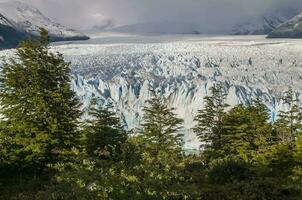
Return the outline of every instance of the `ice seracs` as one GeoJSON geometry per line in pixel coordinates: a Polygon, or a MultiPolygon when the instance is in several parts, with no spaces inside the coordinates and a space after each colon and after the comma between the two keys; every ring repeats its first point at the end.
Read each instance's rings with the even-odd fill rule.
{"type": "Polygon", "coordinates": [[[204,38],[188,37],[183,40],[171,42],[147,43],[142,42],[137,44],[130,43],[122,44],[80,44],[56,46],[54,50],[63,53],[66,59],[71,62],[74,76],[72,87],[79,95],[86,107],[92,98],[97,98],[100,104],[112,103],[120,114],[129,129],[137,127],[141,121],[142,115],[142,107],[150,96],[148,89],[154,87],[162,91],[162,95],[169,100],[169,105],[176,108],[176,113],[185,120],[184,124],[186,131],[186,147],[198,147],[196,138],[190,131],[194,124],[193,120],[197,110],[204,106],[204,97],[209,94],[209,89],[216,83],[222,83],[229,94],[226,102],[232,106],[242,103],[249,103],[258,96],[262,98],[270,111],[272,120],[276,118],[278,111],[286,108],[280,99],[285,92],[291,85],[301,101],[302,61],[300,54],[302,47],[302,41],[295,42],[288,40],[266,40],[262,37],[246,37],[204,38]]]}
{"type": "MultiPolygon", "coordinates": [[[[152,42],[144,36],[135,36],[137,43],[126,41],[117,43],[113,40],[122,41],[116,36],[111,38],[112,43],[98,44],[64,44],[53,46],[51,50],[61,52],[72,65],[72,89],[76,91],[84,105],[84,109],[88,107],[91,98],[97,98],[100,105],[111,103],[119,114],[129,130],[138,127],[142,119],[142,108],[150,97],[149,88],[153,87],[161,91],[163,96],[167,98],[170,106],[176,108],[175,113],[184,120],[185,148],[190,149],[198,148],[199,144],[191,129],[194,125],[193,119],[198,109],[203,108],[204,104],[203,98],[209,94],[209,90],[214,84],[221,83],[228,92],[227,103],[233,106],[243,103],[249,103],[258,96],[262,98],[270,111],[272,120],[276,118],[278,111],[288,109],[282,103],[281,98],[285,91],[291,86],[300,101],[302,92],[301,84],[302,80],[302,41],[282,40],[267,40],[263,37],[248,36],[242,37],[216,37],[208,38],[184,35],[182,39],[177,36],[168,36],[169,40],[159,37],[158,42],[152,42]]],[[[12,51],[0,51],[0,55],[10,55],[12,51]]]]}

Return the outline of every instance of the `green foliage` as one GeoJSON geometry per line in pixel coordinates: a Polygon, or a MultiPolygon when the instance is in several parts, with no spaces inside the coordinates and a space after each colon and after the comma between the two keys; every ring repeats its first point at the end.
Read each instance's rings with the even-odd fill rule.
{"type": "Polygon", "coordinates": [[[4,62],[1,72],[0,79],[0,98],[1,104],[0,115],[1,115],[0,126],[0,199],[36,199],[35,194],[42,190],[54,173],[49,167],[58,162],[64,162],[72,159],[71,150],[78,146],[79,133],[78,128],[78,120],[81,114],[79,110],[80,103],[75,94],[70,87],[70,72],[69,63],[65,62],[62,55],[58,53],[52,53],[48,48],[48,32],[41,28],[41,37],[36,40],[29,40],[22,43],[16,51],[15,57],[4,62]]]}
{"type": "MultiPolygon", "coordinates": [[[[133,146],[137,147],[136,151],[140,157],[133,165],[133,163],[125,162],[127,168],[126,172],[128,176],[122,177],[126,180],[123,181],[128,184],[126,186],[131,188],[133,194],[130,198],[137,199],[183,199],[189,199],[190,193],[182,186],[186,185],[186,179],[181,172],[185,169],[184,159],[183,155],[176,151],[168,151],[161,149],[155,154],[153,148],[148,148],[148,144],[144,143],[147,141],[142,137],[138,136],[130,140],[133,146]]],[[[138,155],[134,155],[136,159],[138,155]]]]}
{"type": "Polygon", "coordinates": [[[49,34],[47,30],[43,28],[38,29],[40,30],[40,36],[39,40],[38,40],[41,45],[47,47],[49,44],[50,38],[49,34]]]}
{"type": "Polygon", "coordinates": [[[113,107],[109,106],[104,108],[100,107],[98,108],[94,101],[90,112],[91,119],[87,121],[83,131],[87,138],[87,142],[86,147],[88,155],[92,157],[96,157],[99,159],[117,159],[122,153],[122,147],[125,142],[127,138],[127,133],[121,123],[120,120],[113,111],[109,110],[113,107]]]}
{"type": "Polygon", "coordinates": [[[293,90],[290,88],[285,94],[285,96],[280,100],[282,100],[284,105],[288,107],[288,111],[280,111],[278,119],[275,125],[277,133],[280,139],[280,141],[294,145],[294,143],[296,139],[302,132],[302,118],[301,111],[302,113],[301,107],[299,107],[297,103],[298,99],[294,95],[293,90]]]}
{"type": "Polygon", "coordinates": [[[22,43],[17,50],[15,58],[10,60],[3,65],[0,80],[0,99],[2,107],[0,112],[2,117],[1,126],[1,153],[4,158],[3,162],[9,164],[18,164],[19,169],[28,165],[39,165],[43,168],[48,163],[56,162],[60,154],[68,151],[77,145],[78,134],[77,127],[77,121],[80,115],[79,109],[80,104],[74,93],[70,87],[70,71],[69,64],[65,62],[62,55],[50,52],[48,49],[47,31],[41,29],[41,39],[36,41],[30,40],[22,43]]]}
{"type": "Polygon", "coordinates": [[[258,106],[259,105],[244,107],[246,106],[239,105],[227,113],[224,118],[223,124],[223,133],[222,137],[224,142],[224,146],[222,148],[223,152],[223,156],[227,155],[231,157],[236,157],[241,159],[247,162],[251,162],[255,159],[254,156],[259,156],[260,151],[268,146],[273,138],[272,137],[273,130],[271,125],[268,122],[268,115],[263,108],[258,106]]]}
{"type": "Polygon", "coordinates": [[[237,106],[226,112],[224,107],[220,105],[220,109],[216,109],[213,99],[222,99],[223,95],[218,95],[213,92],[212,96],[206,98],[206,108],[200,111],[196,118],[197,125],[194,130],[199,136],[201,142],[205,143],[202,153],[202,160],[205,161],[204,178],[205,181],[199,184],[205,186],[200,195],[208,199],[299,199],[302,197],[301,192],[301,161],[299,136],[301,121],[301,110],[295,103],[293,96],[293,91],[289,91],[283,101],[291,110],[287,112],[281,112],[278,122],[275,124],[269,123],[270,118],[266,108],[261,99],[257,99],[251,104],[246,106],[242,105],[237,106]],[[215,117],[219,119],[217,116],[221,116],[219,122],[215,121],[215,117]],[[215,148],[215,144],[222,144],[219,148],[215,148]],[[279,137],[285,135],[281,132],[287,134],[286,137],[279,137]],[[212,120],[217,123],[211,123],[212,120]]]}
{"type": "Polygon", "coordinates": [[[227,93],[224,91],[223,86],[220,84],[216,85],[210,89],[211,95],[204,98],[205,103],[205,107],[203,109],[199,110],[197,115],[195,118],[196,125],[193,129],[199,138],[199,139],[202,144],[201,148],[208,152],[206,154],[210,156],[211,152],[216,152],[220,151],[221,147],[223,146],[223,142],[221,137],[222,133],[223,126],[222,121],[225,113],[224,112],[228,106],[225,102],[226,97],[227,93]]]}
{"type": "MultiPolygon", "coordinates": [[[[181,172],[185,171],[184,155],[181,150],[181,136],[178,132],[181,127],[182,120],[176,118],[173,109],[169,109],[162,99],[161,99],[154,93],[149,102],[149,107],[144,108],[145,114],[141,132],[136,136],[129,137],[125,143],[122,133],[126,133],[121,128],[119,120],[115,117],[113,113],[105,109],[93,109],[92,116],[94,116],[85,129],[87,133],[87,151],[88,155],[84,152],[78,156],[80,160],[70,165],[69,170],[64,170],[56,176],[59,183],[64,185],[68,185],[72,188],[76,188],[76,191],[86,191],[88,195],[93,199],[131,199],[135,200],[154,199],[190,199],[190,192],[183,187],[186,183],[186,179],[181,172]],[[104,156],[96,156],[95,152],[103,151],[105,149],[110,151],[111,147],[115,147],[119,145],[119,159],[104,159],[104,156]]],[[[67,169],[64,165],[63,169],[67,169]]]]}
{"type": "Polygon", "coordinates": [[[267,108],[259,97],[249,105],[239,105],[227,110],[226,95],[222,85],[217,85],[211,88],[211,96],[205,98],[205,108],[199,111],[195,119],[196,127],[193,129],[202,143],[200,155],[186,155],[182,149],[182,121],[173,113],[174,109],[168,107],[167,101],[154,91],[150,91],[152,96],[144,110],[143,120],[140,130],[130,135],[124,129],[120,120],[110,106],[104,108],[98,107],[94,100],[89,113],[91,118],[79,130],[79,101],[70,88],[70,73],[69,64],[64,62],[62,55],[50,52],[48,48],[49,37],[46,30],[41,29],[41,37],[37,40],[24,42],[17,50],[16,58],[5,63],[1,72],[0,83],[1,118],[0,123],[0,199],[15,200],[63,200],[67,199],[82,200],[128,200],[260,200],[279,200],[287,199],[298,200],[302,199],[302,113],[291,88],[285,95],[283,102],[290,110],[286,112],[281,112],[277,122],[271,124],[267,108]]]}
{"type": "Polygon", "coordinates": [[[144,115],[141,133],[146,143],[150,148],[154,148],[155,153],[161,150],[164,151],[174,151],[178,149],[182,146],[183,142],[183,136],[180,132],[182,128],[182,124],[183,120],[176,117],[176,116],[173,112],[174,108],[168,108],[165,98],[160,98],[154,90],[150,90],[151,94],[152,94],[152,98],[148,101],[149,105],[143,109],[144,115]]]}

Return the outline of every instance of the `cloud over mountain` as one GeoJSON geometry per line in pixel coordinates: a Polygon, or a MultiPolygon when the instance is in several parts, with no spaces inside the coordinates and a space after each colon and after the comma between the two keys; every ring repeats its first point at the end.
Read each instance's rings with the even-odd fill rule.
{"type": "Polygon", "coordinates": [[[36,6],[50,17],[54,18],[64,24],[79,29],[86,29],[96,25],[101,26],[110,20],[119,25],[131,24],[149,22],[157,22],[168,21],[175,22],[192,23],[210,30],[222,30],[229,29],[234,25],[254,15],[260,15],[268,11],[280,7],[302,7],[302,0],[211,0],[149,0],[64,0],[23,0],[36,6]]]}

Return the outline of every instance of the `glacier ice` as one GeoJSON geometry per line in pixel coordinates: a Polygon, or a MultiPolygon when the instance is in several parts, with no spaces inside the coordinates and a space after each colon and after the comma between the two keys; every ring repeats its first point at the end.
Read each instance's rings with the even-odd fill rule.
{"type": "MultiPolygon", "coordinates": [[[[73,75],[72,88],[76,91],[86,108],[92,98],[97,98],[100,104],[112,103],[129,129],[133,129],[139,125],[142,119],[142,109],[150,95],[148,90],[150,86],[160,89],[163,96],[169,100],[169,106],[176,108],[175,113],[184,120],[185,148],[190,149],[198,149],[199,143],[191,130],[194,124],[193,119],[198,109],[202,108],[204,104],[203,98],[209,94],[209,88],[216,83],[222,83],[228,92],[227,103],[233,106],[242,103],[247,103],[257,96],[261,96],[271,113],[272,119],[276,118],[278,111],[287,109],[280,99],[290,85],[297,96],[301,101],[302,65],[302,40],[266,40],[264,36],[258,37],[253,36],[237,37],[218,37],[208,38],[187,36],[158,42],[147,42],[146,37],[134,36],[138,42],[120,42],[104,43],[75,43],[54,45],[51,50],[61,52],[67,61],[71,62],[73,75]]],[[[0,56],[10,54],[12,51],[0,51],[0,56]]]]}

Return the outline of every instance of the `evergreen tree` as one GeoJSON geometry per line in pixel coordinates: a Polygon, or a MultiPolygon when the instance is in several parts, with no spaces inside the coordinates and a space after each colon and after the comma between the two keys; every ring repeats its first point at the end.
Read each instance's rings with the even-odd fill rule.
{"type": "Polygon", "coordinates": [[[292,173],[290,177],[290,187],[294,188],[298,193],[301,197],[302,195],[302,138],[301,136],[297,138],[294,151],[293,152],[293,157],[294,165],[292,168],[292,173]]]}
{"type": "Polygon", "coordinates": [[[240,104],[224,114],[223,121],[223,126],[221,138],[224,143],[219,154],[215,152],[215,157],[211,157],[207,169],[207,173],[214,195],[222,196],[227,191],[234,196],[230,199],[283,199],[288,195],[294,195],[295,192],[290,191],[286,184],[286,180],[291,170],[291,153],[287,147],[276,145],[276,137],[272,125],[269,121],[269,115],[266,107],[258,97],[253,104],[245,106],[240,104]],[[278,181],[279,185],[274,184],[278,181]],[[270,187],[270,190],[265,189],[270,187]]]}
{"type": "MultiPolygon", "coordinates": [[[[168,108],[166,102],[157,95],[155,91],[151,91],[153,97],[148,101],[149,105],[144,108],[145,113],[143,118],[144,122],[139,134],[130,136],[121,149],[121,158],[113,160],[108,158],[107,153],[116,152],[116,146],[120,146],[124,141],[125,131],[122,130],[118,118],[115,117],[113,112],[108,111],[108,109],[96,108],[92,109],[91,116],[93,117],[85,129],[88,137],[87,150],[90,157],[83,162],[79,162],[72,167],[72,171],[65,171],[59,178],[65,184],[71,185],[71,188],[86,188],[87,196],[95,194],[102,199],[114,199],[118,200],[131,199],[135,200],[150,199],[189,199],[190,193],[183,187],[186,181],[181,173],[185,166],[183,156],[181,149],[182,139],[182,134],[179,133],[182,120],[178,119],[173,112],[173,109],[168,108]]],[[[76,189],[77,192],[82,190],[76,189]]],[[[54,187],[58,189],[62,187],[54,187]]]]}
{"type": "Polygon", "coordinates": [[[127,172],[127,176],[122,177],[128,185],[127,187],[132,190],[131,198],[136,199],[185,199],[188,195],[182,186],[185,182],[184,178],[181,172],[184,168],[182,148],[183,140],[183,136],[180,132],[182,128],[182,124],[183,120],[180,119],[173,113],[174,109],[168,107],[166,99],[160,97],[158,93],[154,90],[150,90],[152,96],[147,105],[143,110],[144,112],[142,127],[140,131],[142,134],[132,137],[130,141],[135,148],[132,148],[127,157],[134,157],[128,160],[138,160],[133,163],[124,162],[128,168],[127,172]]]}
{"type": "Polygon", "coordinates": [[[16,57],[5,62],[1,71],[0,84],[0,93],[2,124],[0,136],[1,156],[4,158],[2,163],[17,165],[18,170],[28,166],[35,166],[35,168],[43,168],[48,164],[56,162],[64,157],[59,156],[69,152],[73,147],[77,146],[78,140],[77,121],[81,114],[79,110],[80,103],[70,86],[70,72],[69,63],[65,62],[62,55],[58,53],[52,53],[48,48],[48,34],[46,30],[41,29],[41,37],[36,40],[30,40],[23,42],[17,50],[16,57]]]}
{"type": "Polygon", "coordinates": [[[166,151],[175,149],[179,149],[182,145],[183,141],[183,136],[180,132],[182,125],[183,120],[176,117],[176,116],[173,112],[174,108],[168,108],[165,98],[160,98],[158,94],[154,90],[150,90],[152,98],[148,101],[149,105],[143,108],[144,114],[142,126],[142,130],[141,131],[146,143],[154,147],[156,152],[161,150],[166,151]]]}
{"type": "Polygon", "coordinates": [[[199,138],[199,139],[202,144],[201,148],[208,153],[212,151],[219,152],[223,144],[222,138],[221,138],[223,127],[223,117],[225,113],[225,109],[229,106],[225,102],[227,94],[224,90],[222,84],[214,85],[211,89],[211,95],[204,98],[205,102],[205,106],[204,109],[199,110],[197,115],[195,118],[196,125],[193,129],[199,138]]]}
{"type": "Polygon", "coordinates": [[[251,162],[254,157],[258,157],[260,152],[258,151],[266,150],[267,146],[271,145],[273,129],[269,121],[269,116],[266,108],[258,98],[253,105],[247,106],[239,105],[229,111],[225,116],[223,121],[224,127],[223,125],[222,137],[224,142],[224,146],[222,147],[224,156],[231,156],[236,157],[243,160],[247,162],[251,162]]]}
{"type": "Polygon", "coordinates": [[[302,119],[301,114],[302,112],[301,107],[298,106],[298,101],[297,97],[295,97],[293,90],[290,88],[285,94],[285,96],[280,100],[282,100],[284,105],[288,106],[288,111],[280,111],[279,114],[278,119],[275,125],[280,141],[290,144],[293,146],[297,137],[301,134],[302,130],[302,119]]]}
{"type": "Polygon", "coordinates": [[[109,105],[105,108],[97,106],[95,100],[92,103],[92,107],[89,114],[93,118],[88,121],[84,131],[87,136],[87,151],[88,155],[92,157],[96,157],[99,159],[109,159],[107,158],[115,159],[119,157],[122,153],[122,146],[126,141],[127,137],[127,133],[121,123],[120,120],[113,111],[111,111],[112,107],[109,105]]]}
{"type": "Polygon", "coordinates": [[[230,184],[234,182],[241,182],[247,180],[250,175],[251,177],[251,166],[254,160],[254,156],[257,155],[259,149],[267,144],[267,138],[271,133],[266,117],[261,117],[262,111],[259,107],[238,105],[224,114],[222,122],[222,128],[220,137],[223,142],[223,146],[218,150],[211,152],[212,157],[207,161],[208,163],[209,177],[212,182],[218,184],[230,184]]]}

